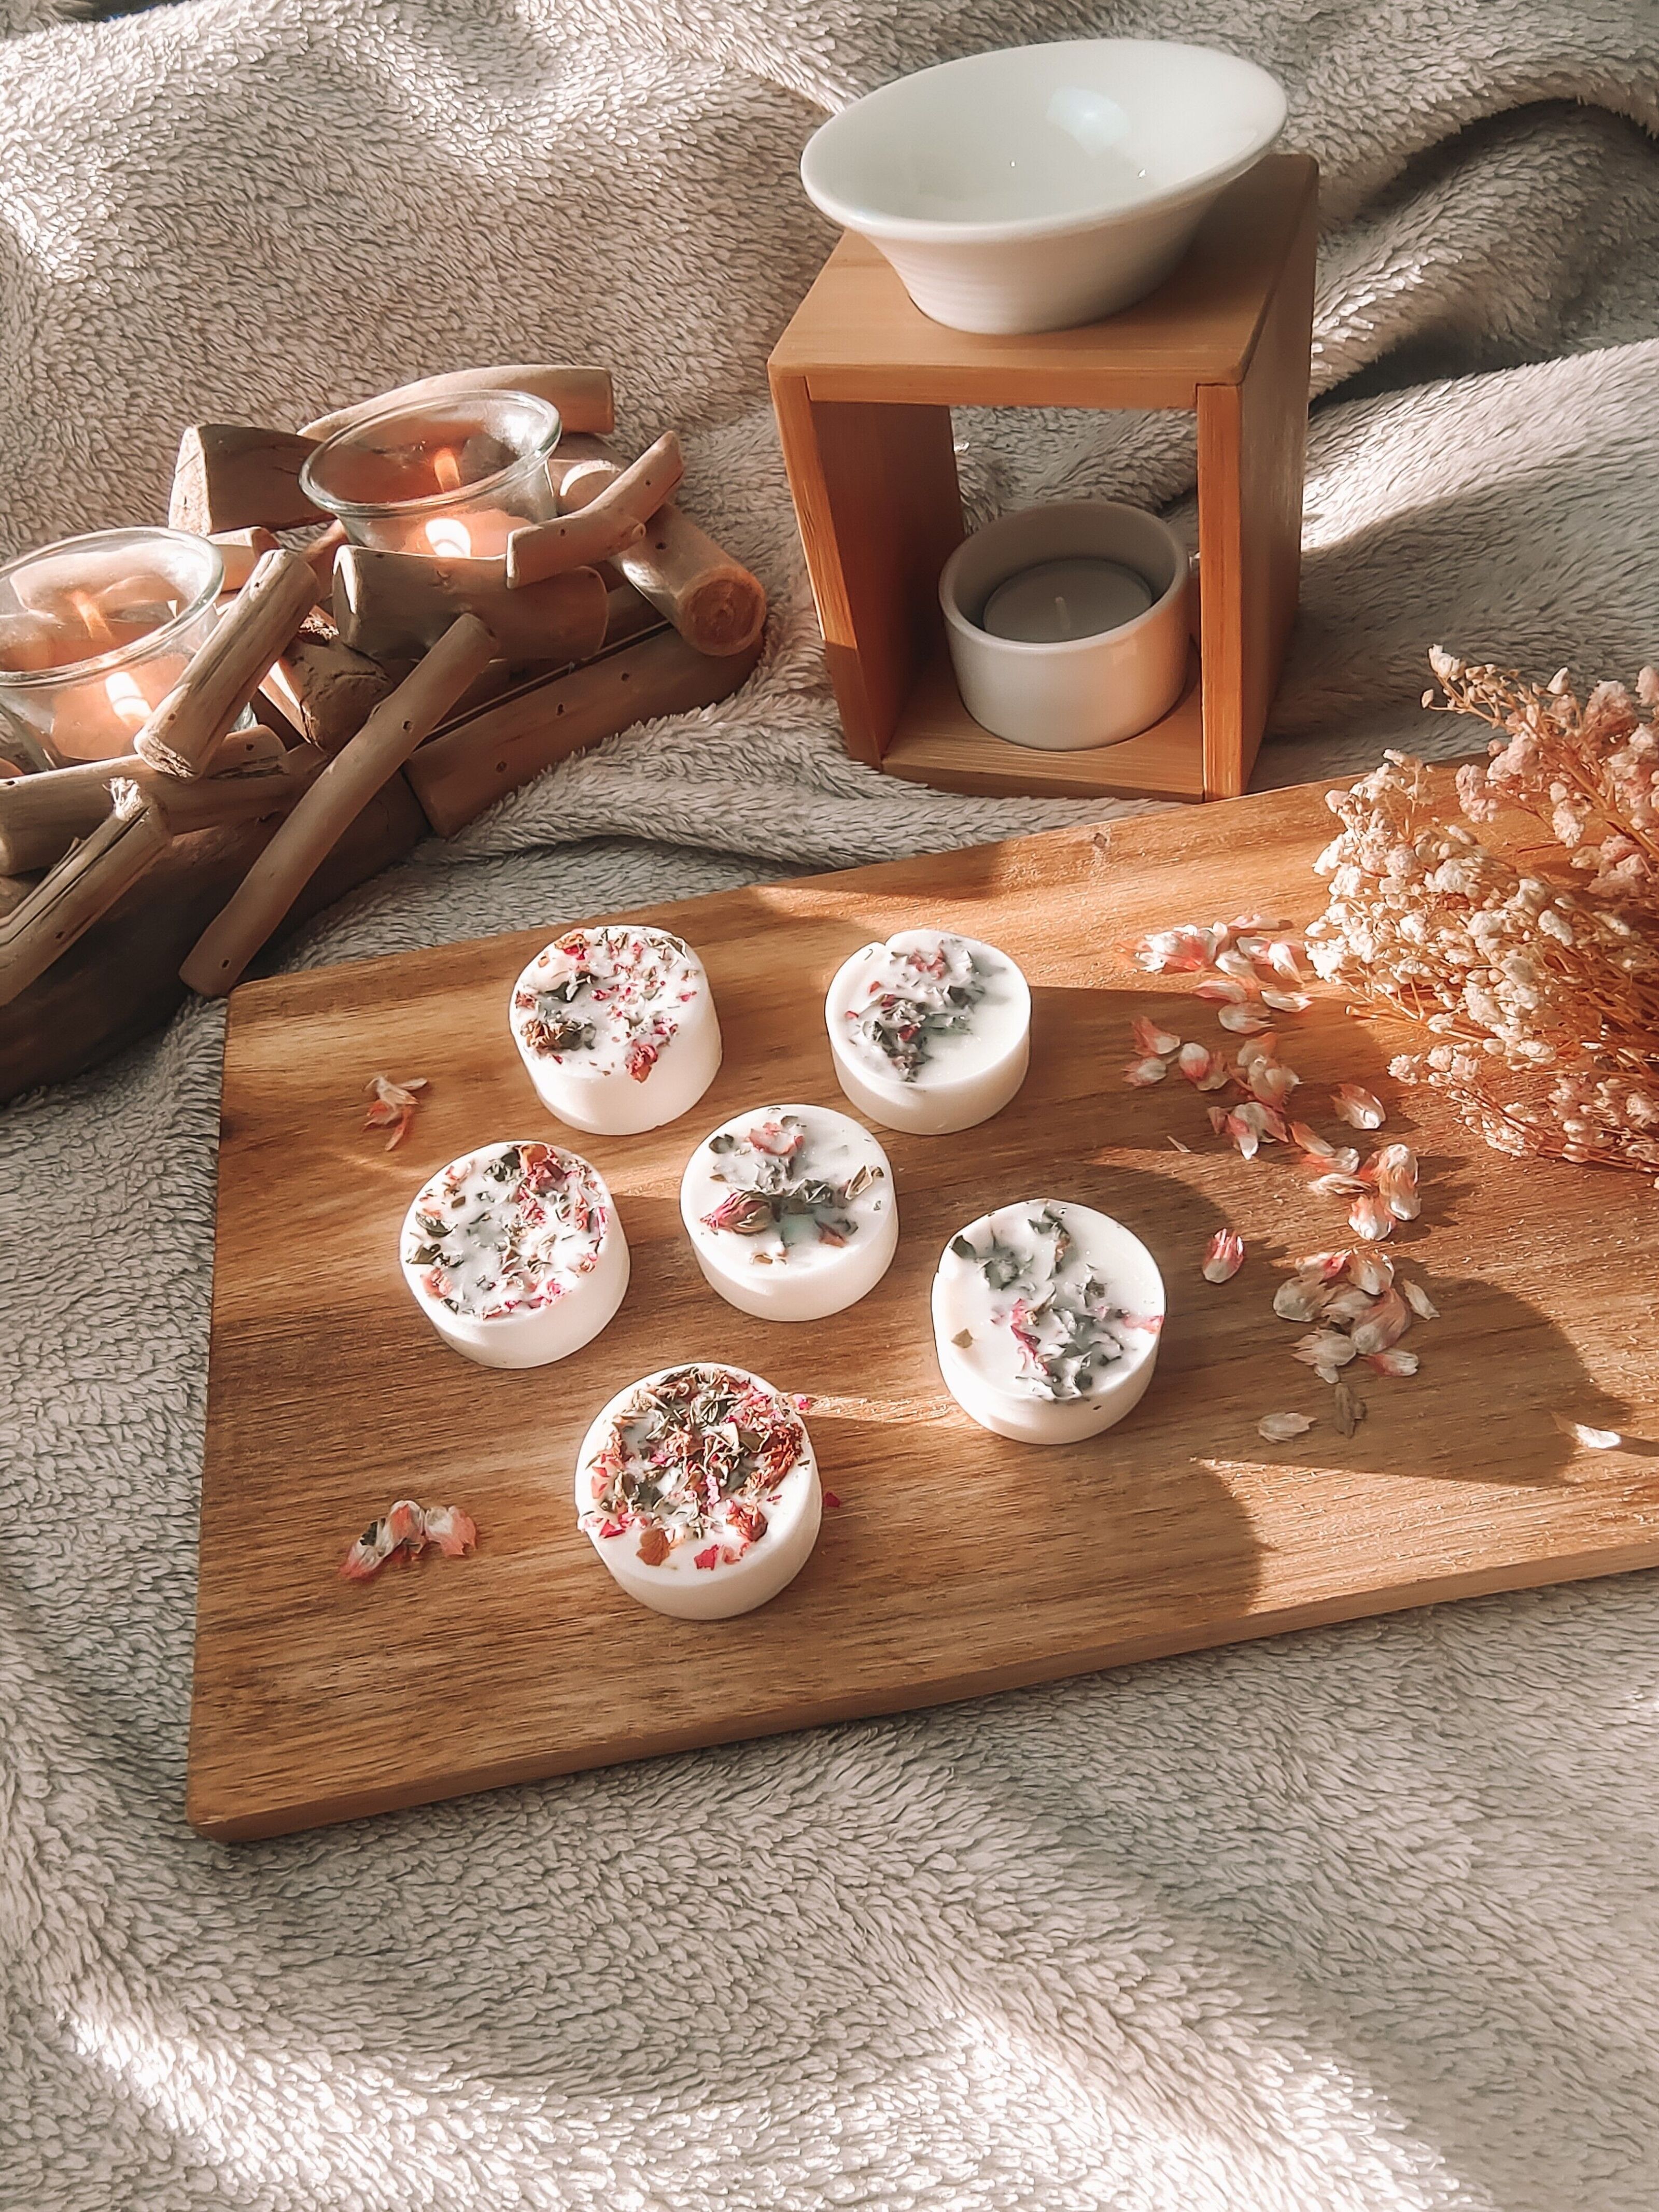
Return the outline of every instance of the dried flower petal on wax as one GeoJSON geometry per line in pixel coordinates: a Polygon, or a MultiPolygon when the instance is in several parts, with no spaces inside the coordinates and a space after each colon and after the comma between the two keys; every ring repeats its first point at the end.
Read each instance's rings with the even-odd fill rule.
{"type": "Polygon", "coordinates": [[[1164,1080],[1167,1073],[1167,1063],[1161,1058],[1150,1055],[1127,1066],[1124,1072],[1124,1081],[1134,1087],[1149,1087],[1164,1080]]]}
{"type": "Polygon", "coordinates": [[[1287,1442],[1310,1430],[1314,1425],[1311,1417],[1301,1413],[1286,1412],[1269,1414],[1258,1422],[1258,1434],[1266,1441],[1275,1443],[1287,1442]]]}
{"type": "Polygon", "coordinates": [[[1395,1217],[1387,1202],[1376,1192],[1367,1190],[1356,1198],[1349,1213],[1349,1224],[1356,1235],[1369,1242],[1379,1241],[1391,1235],[1395,1225],[1395,1217]]]}
{"type": "Polygon", "coordinates": [[[1333,1089],[1332,1107],[1340,1119],[1356,1128],[1371,1130],[1382,1127],[1386,1118],[1385,1110],[1380,1101],[1370,1091],[1358,1085],[1346,1084],[1333,1089]]]}
{"type": "Polygon", "coordinates": [[[1617,1449],[1624,1441],[1621,1433],[1613,1430],[1595,1427],[1572,1420],[1558,1413],[1553,1417],[1558,1428],[1585,1448],[1596,1450],[1617,1449]]]}
{"type": "Polygon", "coordinates": [[[1137,1051],[1144,1055],[1168,1057],[1176,1053],[1181,1048],[1181,1038],[1162,1029],[1147,1017],[1139,1017],[1133,1024],[1133,1035],[1137,1051]]]}
{"type": "Polygon", "coordinates": [[[1237,1232],[1230,1228],[1216,1231],[1208,1243],[1202,1271],[1206,1279],[1215,1284],[1225,1282],[1236,1275],[1243,1263],[1245,1253],[1244,1241],[1237,1232]]]}
{"type": "Polygon", "coordinates": [[[1439,1310],[1425,1288],[1416,1281],[1407,1279],[1402,1282],[1403,1294],[1415,1314],[1421,1318],[1430,1320],[1440,1318],[1439,1310]]]}

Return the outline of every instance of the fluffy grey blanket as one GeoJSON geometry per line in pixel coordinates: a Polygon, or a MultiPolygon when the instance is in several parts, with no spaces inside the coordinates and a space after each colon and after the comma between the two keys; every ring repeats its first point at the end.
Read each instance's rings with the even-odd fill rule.
{"type": "MultiPolygon", "coordinates": [[[[961,2212],[1647,2212],[1659,2196],[1659,1921],[1650,1818],[1659,1774],[1659,1623],[1647,1579],[1485,1602],[1151,1667],[970,1707],[595,1775],[278,1844],[226,1851],[194,1840],[181,1819],[221,1022],[198,1007],[147,1049],[0,1120],[7,1391],[0,1415],[0,2204],[24,2212],[163,2211],[212,2202],[279,2211],[865,2206],[961,2212]]],[[[742,698],[569,764],[447,848],[429,847],[313,930],[294,957],[329,960],[1044,823],[1067,810],[930,798],[852,769],[838,748],[763,389],[763,356],[830,242],[795,185],[798,148],[825,107],[950,52],[1099,29],[1204,39],[1254,53],[1291,88],[1290,137],[1326,171],[1304,620],[1263,769],[1279,781],[1364,763],[1386,739],[1445,740],[1413,708],[1430,641],[1531,665],[1627,672],[1658,649],[1659,20],[1650,0],[1128,0],[1112,7],[1006,0],[200,0],[97,29],[53,27],[43,0],[0,7],[0,541],[160,514],[179,426],[204,416],[286,422],[410,374],[476,359],[560,356],[615,362],[629,434],[687,426],[692,506],[767,573],[780,609],[769,660],[742,698]]],[[[975,505],[1097,489],[1179,503],[1192,458],[1178,422],[1054,416],[962,424],[975,505]]]]}

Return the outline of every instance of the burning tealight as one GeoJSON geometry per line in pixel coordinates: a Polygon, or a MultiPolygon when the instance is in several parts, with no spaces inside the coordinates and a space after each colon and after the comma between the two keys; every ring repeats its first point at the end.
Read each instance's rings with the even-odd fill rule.
{"type": "Polygon", "coordinates": [[[552,518],[557,508],[548,465],[561,434],[560,416],[550,404],[527,393],[481,390],[414,403],[400,401],[337,431],[307,457],[301,473],[301,487],[313,504],[341,522],[353,544],[449,558],[502,558],[512,531],[552,518]]]}
{"type": "Polygon", "coordinates": [[[1006,1206],[967,1225],[945,1248],[933,1285],[932,1309],[938,1358],[946,1387],[964,1412],[981,1426],[1017,1441],[1058,1445],[1093,1436],[1119,1421],[1139,1402],[1152,1379],[1164,1313],[1164,1291],[1159,1270],[1144,1244],[1122,1224],[1072,1201],[1032,1200],[1006,1206]]]}
{"type": "Polygon", "coordinates": [[[497,1368],[527,1368],[564,1358],[590,1343],[615,1316],[629,1282],[629,1250],[608,1189],[596,1170],[577,1155],[545,1143],[523,1140],[494,1143],[447,1164],[422,1188],[405,1217],[400,1248],[404,1276],[420,1309],[445,1342],[477,1364],[497,1368]]]}
{"type": "Polygon", "coordinates": [[[866,1295],[885,1274],[897,1247],[898,1221],[891,1167],[879,1143],[860,1125],[839,1111],[806,1104],[758,1108],[726,1121],[698,1147],[686,1167],[681,1186],[681,1213],[700,1267],[711,1286],[739,1311],[786,1323],[811,1322],[840,1312],[866,1295]]]}
{"type": "Polygon", "coordinates": [[[751,1610],[778,1595],[807,1562],[819,1531],[822,1495],[814,1451],[804,1423],[787,1397],[744,1369],[699,1363],[659,1370],[623,1390],[606,1405],[588,1430],[579,1455],[574,1485],[579,1524],[620,1588],[651,1610],[684,1619],[719,1620],[751,1610]]]}
{"type": "Polygon", "coordinates": [[[860,949],[836,972],[826,997],[826,1020],[837,1080],[852,1103],[885,1127],[934,1136],[958,1131],[983,1121],[1009,1103],[1024,1080],[1029,1061],[1030,993],[1021,969],[998,948],[961,935],[933,929],[914,929],[860,949]]]}
{"type": "Polygon", "coordinates": [[[513,994],[509,1017],[515,1041],[538,1094],[550,1111],[575,1128],[611,1135],[637,1133],[672,1121],[690,1109],[711,1084],[721,1063],[721,1036],[707,975],[696,953],[674,934],[651,927],[610,925],[570,931],[544,948],[520,973],[513,994]]]}

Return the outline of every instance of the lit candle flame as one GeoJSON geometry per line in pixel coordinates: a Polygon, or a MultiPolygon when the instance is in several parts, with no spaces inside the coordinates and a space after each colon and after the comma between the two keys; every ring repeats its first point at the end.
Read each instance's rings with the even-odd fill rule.
{"type": "Polygon", "coordinates": [[[448,557],[466,557],[471,556],[472,546],[471,533],[465,524],[455,519],[438,519],[424,524],[424,533],[430,549],[434,555],[448,557]]]}
{"type": "Polygon", "coordinates": [[[459,456],[453,448],[439,448],[433,457],[433,468],[440,489],[447,492],[459,488],[462,480],[459,456]]]}
{"type": "Polygon", "coordinates": [[[121,671],[112,674],[105,679],[105,690],[112,709],[121,722],[135,732],[149,719],[151,704],[131,672],[121,671]]]}
{"type": "Polygon", "coordinates": [[[112,631],[101,609],[90,593],[82,588],[70,587],[65,595],[86,629],[88,639],[96,647],[102,649],[115,643],[112,631]]]}

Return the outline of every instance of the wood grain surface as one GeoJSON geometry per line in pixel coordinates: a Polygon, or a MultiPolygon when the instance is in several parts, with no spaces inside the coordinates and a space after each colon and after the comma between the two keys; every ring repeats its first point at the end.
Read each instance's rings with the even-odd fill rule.
{"type": "Polygon", "coordinates": [[[1443,1310],[1408,1338],[1423,1366],[1410,1382],[1363,1376],[1370,1418],[1346,1442],[1269,1300],[1290,1259],[1346,1240],[1339,1202],[1314,1196],[1283,1152],[1247,1164],[1210,1136],[1201,1098],[1176,1079],[1147,1091],[1121,1083],[1136,1013],[1214,1042],[1216,1020],[1178,979],[1140,975],[1121,948],[1146,928],[1257,908],[1304,921],[1322,902],[1309,866],[1329,820],[1310,787],[1113,825],[1105,849],[1080,830],[642,910],[700,950],[721,1009],[726,1060],[711,1093],[678,1125],[633,1139],[572,1139],[610,1180],[633,1250],[633,1285],[611,1329],[570,1362],[520,1374],[481,1370],[441,1346],[402,1285],[396,1244],[407,1201],[437,1164],[492,1138],[563,1135],[538,1107],[507,1032],[509,985],[551,922],[514,936],[250,983],[230,1000],[188,1804],[194,1826],[219,1838],[252,1838],[633,1758],[1008,1689],[1068,1674],[1441,1600],[1659,1564],[1659,1368],[1638,1287],[1650,1265],[1652,1196],[1629,1177],[1510,1163],[1483,1151],[1424,1094],[1395,1094],[1384,1073],[1393,1042],[1327,1000],[1283,1030],[1304,1117],[1332,1130],[1325,1086],[1352,1079],[1378,1087],[1425,1162],[1425,1206],[1393,1247],[1443,1310]],[[1021,962],[1035,996],[1032,1073],[1014,1107],[962,1138],[884,1137],[896,1169],[902,1242],[888,1278],[852,1311],[805,1328],[744,1319],[705,1286],[678,1219],[679,1172],[702,1133],[748,1103],[840,1101],[821,1022],[822,992],[836,965],[861,941],[928,921],[990,939],[1021,962]],[[632,1604],[574,1527],[573,1456],[591,1414],[636,1375],[693,1358],[737,1361],[815,1401],[807,1417],[836,1510],[802,1575],[771,1605],[729,1624],[673,1623],[632,1604]],[[939,1250],[960,1224],[1019,1196],[1075,1198],[1119,1216],[1146,1239],[1165,1271],[1170,1310],[1153,1389],[1124,1425],[1077,1447],[1033,1450],[975,1428],[944,1393],[932,1352],[927,1294],[939,1250]],[[356,1586],[336,1575],[351,1538],[401,1494],[473,1514],[480,1547],[465,1562],[430,1558],[356,1586]],[[362,1130],[362,1085],[376,1071],[431,1082],[409,1142],[390,1155],[362,1130]],[[1222,1287],[1200,1279],[1205,1243],[1224,1223],[1249,1240],[1243,1272],[1222,1287]],[[1555,1414],[1625,1432],[1623,1450],[1583,1452],[1554,1425],[1555,1414]],[[1258,1419],[1283,1409],[1321,1417],[1295,1445],[1264,1445],[1258,1419]]]}

